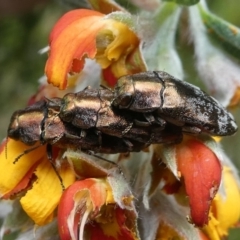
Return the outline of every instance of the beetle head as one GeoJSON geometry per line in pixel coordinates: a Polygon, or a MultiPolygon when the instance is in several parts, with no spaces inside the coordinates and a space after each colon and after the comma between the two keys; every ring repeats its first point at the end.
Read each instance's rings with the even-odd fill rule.
{"type": "Polygon", "coordinates": [[[113,103],[114,105],[119,107],[120,108],[128,108],[131,104],[135,92],[134,87],[131,76],[124,76],[119,79],[115,87],[115,97],[113,103]]]}
{"type": "Polygon", "coordinates": [[[61,103],[60,112],[59,114],[60,118],[67,122],[71,122],[73,120],[75,113],[75,95],[72,93],[67,93],[63,98],[61,103]]]}
{"type": "Polygon", "coordinates": [[[42,112],[38,112],[36,111],[32,112],[16,111],[12,116],[8,129],[8,137],[12,138],[12,139],[21,141],[27,145],[33,145],[38,141],[40,140],[41,132],[41,125],[43,118],[44,120],[44,115],[42,112]]]}
{"type": "Polygon", "coordinates": [[[179,125],[183,124],[189,126],[196,127],[202,132],[213,135],[218,136],[223,136],[230,135],[234,134],[237,130],[237,126],[232,115],[222,106],[218,102],[217,100],[207,94],[199,88],[191,84],[180,80],[170,77],[164,80],[165,88],[162,95],[164,100],[163,103],[162,108],[158,110],[158,111],[162,118],[174,124],[179,125]]]}
{"type": "Polygon", "coordinates": [[[120,107],[118,108],[123,108],[139,112],[151,112],[158,108],[160,108],[162,104],[161,93],[163,89],[163,82],[158,78],[154,72],[144,72],[126,76],[122,77],[118,80],[117,85],[115,89],[115,98],[113,102],[114,105],[120,107]]]}
{"type": "Polygon", "coordinates": [[[18,140],[20,139],[20,131],[18,119],[19,115],[18,111],[16,112],[12,115],[8,129],[8,136],[13,139],[18,140]]]}

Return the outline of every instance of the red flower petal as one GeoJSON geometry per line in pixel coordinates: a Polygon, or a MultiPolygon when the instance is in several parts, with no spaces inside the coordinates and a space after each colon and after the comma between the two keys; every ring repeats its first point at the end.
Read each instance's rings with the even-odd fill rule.
{"type": "Polygon", "coordinates": [[[123,240],[121,239],[128,240],[136,240],[136,233],[135,235],[133,229],[129,229],[126,223],[127,221],[131,221],[135,218],[131,219],[131,216],[127,216],[127,211],[118,207],[114,206],[114,210],[112,213],[111,218],[109,218],[109,222],[103,223],[99,223],[95,224],[93,223],[86,228],[89,228],[89,232],[91,233],[90,239],[93,240],[123,240]],[[116,234],[112,235],[111,236],[111,232],[112,231],[116,234]],[[115,232],[114,230],[115,227],[115,232]]]}
{"type": "Polygon", "coordinates": [[[110,65],[108,68],[102,70],[103,79],[106,80],[107,84],[109,85],[107,86],[114,87],[117,81],[117,79],[112,71],[111,66],[110,65]]]}
{"type": "Polygon", "coordinates": [[[193,223],[200,227],[208,223],[208,215],[211,203],[211,202],[217,191],[221,180],[221,166],[219,161],[215,154],[207,147],[201,142],[195,139],[191,139],[176,147],[176,154],[177,158],[178,168],[183,178],[185,183],[186,191],[189,197],[191,212],[191,219],[193,223]]]}
{"type": "Polygon", "coordinates": [[[77,232],[78,230],[78,224],[81,222],[84,215],[88,210],[88,203],[91,202],[93,206],[92,211],[101,207],[105,203],[106,199],[106,195],[105,188],[101,188],[98,180],[94,179],[85,179],[87,180],[78,181],[74,183],[68,188],[64,192],[61,198],[58,209],[58,220],[59,232],[61,239],[71,239],[72,236],[78,236],[77,232]],[[81,199],[76,199],[76,195],[82,191],[85,196],[80,198],[81,199]]]}

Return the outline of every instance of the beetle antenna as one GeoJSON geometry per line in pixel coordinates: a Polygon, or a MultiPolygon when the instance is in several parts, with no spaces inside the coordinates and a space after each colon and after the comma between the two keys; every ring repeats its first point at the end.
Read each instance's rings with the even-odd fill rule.
{"type": "Polygon", "coordinates": [[[17,157],[15,159],[13,162],[13,164],[17,163],[20,158],[26,154],[27,154],[36,149],[42,146],[42,144],[40,144],[38,145],[33,147],[25,150],[17,157]]]}
{"type": "Polygon", "coordinates": [[[44,96],[45,99],[52,103],[56,103],[50,98],[46,98],[48,97],[44,96]]]}
{"type": "Polygon", "coordinates": [[[61,98],[56,98],[58,97],[51,99],[45,97],[45,99],[46,99],[48,103],[47,104],[48,109],[49,107],[54,110],[59,112],[59,111],[61,107],[61,98]]]}
{"type": "Polygon", "coordinates": [[[5,151],[5,159],[7,159],[7,147],[8,141],[8,137],[6,138],[5,151]]]}
{"type": "MultiPolygon", "coordinates": [[[[100,88],[109,90],[109,91],[114,92],[111,88],[102,84],[100,84],[100,88]]],[[[102,89],[100,89],[100,90],[101,90],[102,89]]]]}

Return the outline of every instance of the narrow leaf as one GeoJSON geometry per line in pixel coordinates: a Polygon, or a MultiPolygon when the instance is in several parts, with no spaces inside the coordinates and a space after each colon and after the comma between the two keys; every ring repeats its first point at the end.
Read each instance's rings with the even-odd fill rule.
{"type": "Polygon", "coordinates": [[[240,54],[240,29],[234,25],[213,14],[204,7],[202,6],[204,5],[199,5],[201,16],[205,25],[206,25],[209,30],[209,33],[219,41],[223,43],[223,45],[230,53],[239,58],[240,54]]]}
{"type": "Polygon", "coordinates": [[[200,0],[165,0],[163,1],[174,2],[181,5],[189,6],[197,4],[200,0]]]}

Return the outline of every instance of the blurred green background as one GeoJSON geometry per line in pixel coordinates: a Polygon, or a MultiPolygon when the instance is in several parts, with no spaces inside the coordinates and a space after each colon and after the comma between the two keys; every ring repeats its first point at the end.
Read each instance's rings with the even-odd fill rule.
{"type": "MultiPolygon", "coordinates": [[[[61,15],[70,8],[58,1],[48,0],[24,0],[20,1],[8,0],[0,0],[0,93],[0,140],[5,137],[9,121],[12,113],[16,110],[25,107],[28,100],[36,91],[38,87],[38,80],[44,73],[44,67],[47,55],[39,55],[38,51],[48,45],[48,36],[54,24],[61,15]]],[[[209,8],[216,14],[233,24],[240,27],[240,13],[239,15],[240,0],[230,0],[226,1],[220,0],[208,0],[209,8]]],[[[184,60],[183,64],[186,71],[187,80],[196,79],[195,83],[199,85],[200,82],[194,69],[193,62],[194,57],[191,45],[187,45],[187,43],[181,43],[178,49],[184,60]]],[[[229,156],[230,156],[240,170],[239,148],[240,142],[240,131],[234,136],[223,139],[224,148],[229,156]]],[[[233,112],[240,127],[240,112],[239,107],[233,112]]],[[[236,234],[238,230],[232,230],[236,233],[231,235],[231,240],[236,239],[240,239],[240,234],[236,234]]]]}
{"type": "Polygon", "coordinates": [[[36,3],[31,5],[28,0],[21,1],[9,1],[1,0],[0,7],[0,84],[0,137],[1,139],[5,137],[7,128],[12,112],[25,106],[30,96],[35,93],[38,86],[38,79],[44,74],[44,66],[47,56],[48,55],[39,55],[38,50],[39,50],[48,44],[48,36],[52,27],[58,18],[65,11],[56,1],[31,1],[36,3]],[[6,7],[5,2],[9,2],[6,7]],[[10,6],[10,2],[13,4],[10,6]],[[19,2],[17,6],[16,2],[19,2]]]}

